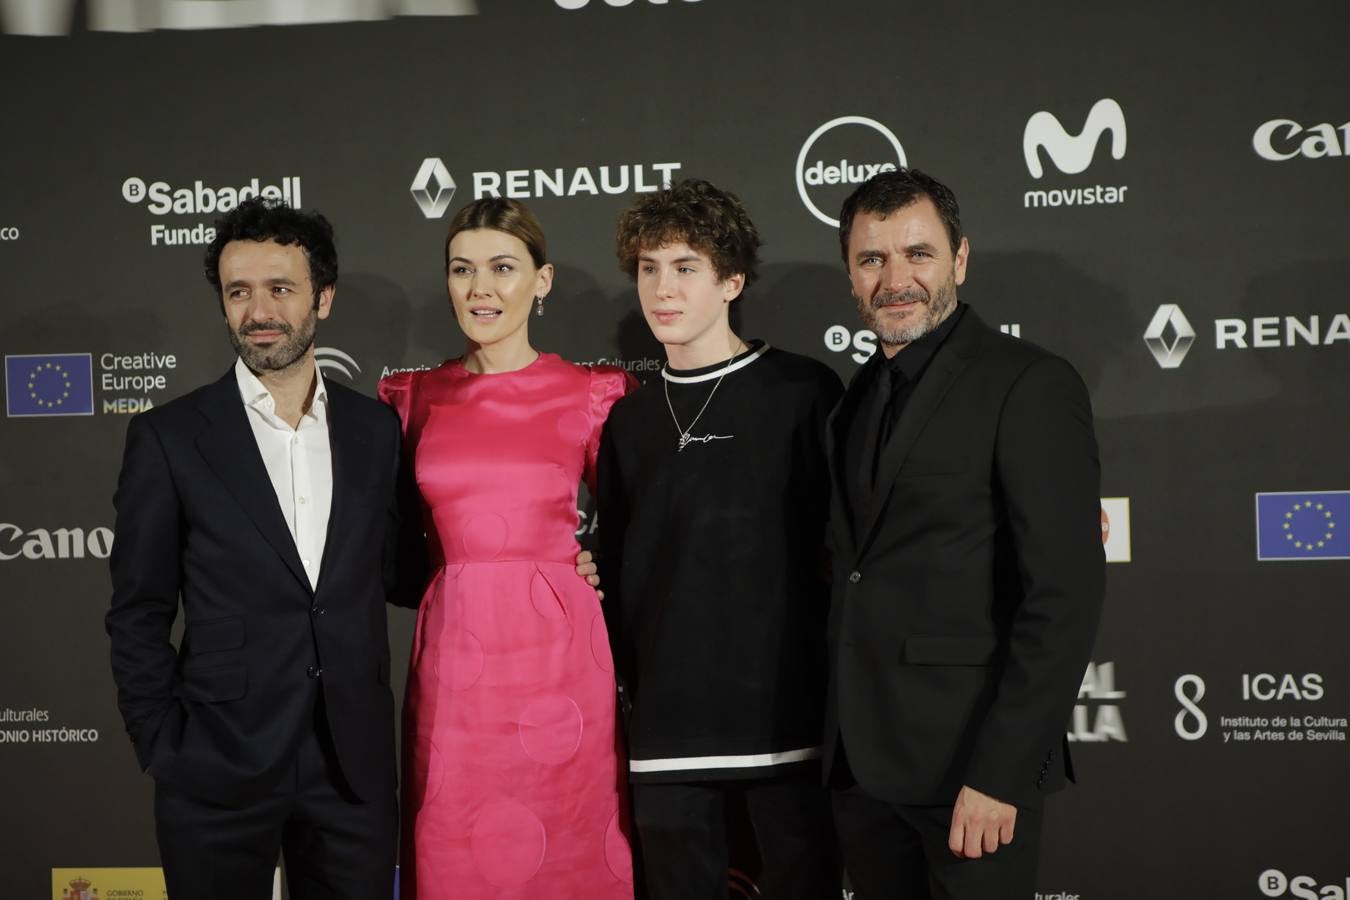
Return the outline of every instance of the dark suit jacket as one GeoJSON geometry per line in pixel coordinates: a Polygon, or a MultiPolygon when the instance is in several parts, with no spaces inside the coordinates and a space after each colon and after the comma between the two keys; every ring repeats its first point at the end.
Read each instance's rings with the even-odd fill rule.
{"type": "Polygon", "coordinates": [[[1010,803],[1032,806],[1072,775],[1064,732],[1090,654],[1104,592],[1104,560],[1100,534],[1099,470],[1089,397],[1072,366],[1032,344],[995,332],[968,308],[913,390],[883,455],[875,495],[850,505],[841,468],[841,442],[861,390],[858,376],[833,414],[827,435],[833,482],[831,541],[834,573],[829,637],[832,666],[827,715],[826,771],[831,770],[840,734],[855,778],[866,793],[894,803],[951,805],[963,784],[1010,803]]]}
{"type": "Polygon", "coordinates": [[[142,767],[158,780],[193,795],[227,805],[243,805],[266,794],[284,774],[303,735],[313,727],[319,693],[343,773],[362,799],[393,789],[396,777],[385,604],[396,575],[397,507],[394,501],[399,459],[399,426],[393,410],[340,385],[326,382],[334,492],[317,589],[312,589],[275,497],[231,369],[222,379],[130,420],[115,504],[117,513],[111,564],[113,598],[106,620],[120,709],[142,767]],[[184,622],[181,644],[175,651],[169,636],[181,601],[184,622]]]}

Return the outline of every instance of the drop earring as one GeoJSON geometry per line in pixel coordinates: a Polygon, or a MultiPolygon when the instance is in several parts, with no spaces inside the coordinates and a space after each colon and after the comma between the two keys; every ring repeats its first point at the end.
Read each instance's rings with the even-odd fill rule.
{"type": "Polygon", "coordinates": [[[536,303],[536,307],[535,311],[537,316],[541,316],[544,314],[543,301],[543,297],[536,296],[535,299],[536,303]]]}

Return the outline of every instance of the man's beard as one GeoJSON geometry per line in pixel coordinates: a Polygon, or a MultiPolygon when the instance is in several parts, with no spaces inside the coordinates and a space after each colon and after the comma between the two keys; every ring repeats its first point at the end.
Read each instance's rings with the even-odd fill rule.
{"type": "Polygon", "coordinates": [[[905,346],[934,331],[954,309],[957,300],[954,279],[950,276],[932,295],[922,287],[916,285],[899,292],[884,292],[876,294],[870,301],[858,298],[859,311],[866,325],[875,332],[883,345],[905,346]],[[882,309],[887,305],[898,301],[917,301],[923,305],[915,309],[900,322],[893,322],[882,309]]]}
{"type": "Polygon", "coordinates": [[[317,311],[312,311],[296,330],[283,321],[245,323],[238,331],[229,330],[230,342],[247,367],[254,372],[284,370],[296,364],[306,353],[314,342],[317,324],[317,311]],[[279,331],[284,336],[269,347],[261,347],[245,340],[246,335],[259,331],[279,331]]]}

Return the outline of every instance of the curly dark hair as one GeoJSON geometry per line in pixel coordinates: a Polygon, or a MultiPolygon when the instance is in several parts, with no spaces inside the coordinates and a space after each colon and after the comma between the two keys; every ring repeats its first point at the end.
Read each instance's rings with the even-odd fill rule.
{"type": "Polygon", "coordinates": [[[657,192],[642,196],[619,216],[616,233],[616,250],[621,270],[636,278],[640,253],[674,243],[683,242],[710,259],[718,277],[722,279],[742,273],[746,289],[757,277],[759,235],[745,207],[735,195],[717,188],[705,180],[688,179],[657,192]]]}
{"type": "Polygon", "coordinates": [[[871,177],[851,193],[844,202],[839,217],[839,237],[842,257],[846,267],[849,263],[848,244],[853,220],[857,213],[862,212],[884,216],[926,197],[934,204],[947,232],[953,253],[958,252],[962,238],[959,207],[955,195],[946,185],[917,169],[902,168],[895,171],[882,172],[871,177]]]}
{"type": "Polygon", "coordinates": [[[335,284],[338,276],[338,263],[332,226],[326,217],[316,212],[307,213],[293,208],[280,199],[265,197],[252,197],[241,202],[215,222],[215,236],[207,247],[204,263],[204,275],[220,295],[221,289],[219,260],[225,246],[232,241],[272,241],[284,245],[298,245],[306,254],[316,305],[323,289],[335,284]]]}

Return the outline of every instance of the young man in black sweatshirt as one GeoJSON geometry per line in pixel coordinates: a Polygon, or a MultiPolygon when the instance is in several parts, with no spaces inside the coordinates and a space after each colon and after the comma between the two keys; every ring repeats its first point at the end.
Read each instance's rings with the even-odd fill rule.
{"type": "Polygon", "coordinates": [[[620,216],[617,238],[620,267],[635,278],[644,319],[667,352],[661,378],[614,405],[600,449],[599,518],[608,596],[605,611],[628,715],[629,768],[642,869],[652,900],[711,900],[727,896],[726,812],[731,803],[746,805],[763,865],[760,887],[768,899],[836,896],[840,886],[826,793],[820,783],[819,763],[826,677],[824,537],[830,490],[824,444],[826,418],[843,390],[838,376],[822,363],[737,336],[730,325],[730,306],[755,279],[759,237],[738,198],[702,181],[686,181],[640,199],[620,216]]]}

